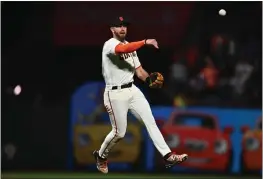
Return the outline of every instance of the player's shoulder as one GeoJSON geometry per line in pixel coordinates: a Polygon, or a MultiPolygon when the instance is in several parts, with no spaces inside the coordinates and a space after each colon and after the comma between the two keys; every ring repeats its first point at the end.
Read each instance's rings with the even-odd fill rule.
{"type": "Polygon", "coordinates": [[[122,43],[120,41],[114,38],[111,38],[105,42],[104,45],[104,46],[117,43],[122,43]]]}

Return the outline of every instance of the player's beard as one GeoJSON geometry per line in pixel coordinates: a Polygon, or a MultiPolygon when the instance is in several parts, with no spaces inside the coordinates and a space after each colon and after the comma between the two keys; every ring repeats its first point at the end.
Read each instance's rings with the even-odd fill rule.
{"type": "Polygon", "coordinates": [[[119,38],[120,41],[124,41],[126,36],[126,33],[123,34],[115,32],[114,33],[118,40],[119,38]]]}

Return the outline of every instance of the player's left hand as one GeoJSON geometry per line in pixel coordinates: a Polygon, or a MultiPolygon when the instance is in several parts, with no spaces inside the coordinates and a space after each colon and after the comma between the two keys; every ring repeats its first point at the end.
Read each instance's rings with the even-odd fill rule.
{"type": "Polygon", "coordinates": [[[151,83],[150,83],[149,87],[152,88],[162,88],[164,80],[164,78],[162,74],[158,72],[154,72],[150,74],[151,83]]]}

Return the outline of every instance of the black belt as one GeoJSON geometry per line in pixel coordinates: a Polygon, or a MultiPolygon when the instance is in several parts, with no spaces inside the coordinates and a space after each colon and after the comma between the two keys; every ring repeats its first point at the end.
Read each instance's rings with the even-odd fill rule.
{"type": "MultiPolygon", "coordinates": [[[[132,86],[133,83],[131,81],[130,83],[119,86],[121,87],[121,89],[133,87],[132,86]]],[[[114,90],[118,89],[118,86],[114,86],[113,85],[112,90],[114,90]]]]}

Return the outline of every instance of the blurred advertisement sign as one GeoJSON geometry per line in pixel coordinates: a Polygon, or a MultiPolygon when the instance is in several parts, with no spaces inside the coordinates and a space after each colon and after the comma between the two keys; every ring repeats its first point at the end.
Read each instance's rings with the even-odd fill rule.
{"type": "MultiPolygon", "coordinates": [[[[231,170],[232,166],[232,160],[233,156],[232,147],[232,143],[230,137],[232,131],[232,127],[225,127],[222,131],[218,124],[218,120],[215,115],[211,115],[207,113],[203,113],[194,111],[184,111],[178,112],[178,111],[172,113],[169,119],[162,125],[161,130],[171,150],[180,153],[186,153],[190,156],[188,160],[180,165],[192,168],[210,170],[217,170],[225,172],[231,170]]],[[[158,164],[158,160],[156,163],[158,164]]]]}
{"type": "Polygon", "coordinates": [[[112,36],[108,25],[111,19],[121,16],[130,21],[131,25],[128,30],[128,41],[134,41],[149,38],[157,38],[159,45],[176,45],[182,37],[186,29],[194,6],[194,2],[57,2],[55,8],[54,31],[54,43],[59,46],[90,45],[94,46],[97,45],[102,46],[106,40],[112,36]]]}
{"type": "MultiPolygon", "coordinates": [[[[90,164],[94,165],[94,159],[92,153],[95,149],[99,149],[106,136],[111,130],[111,126],[103,124],[99,125],[94,124],[94,125],[85,126],[81,125],[75,125],[74,130],[74,139],[73,143],[74,149],[74,156],[76,157],[76,161],[81,164],[86,164],[84,165],[90,164]]],[[[140,126],[132,124],[127,126],[127,132],[124,138],[119,145],[116,145],[110,154],[109,159],[111,162],[126,163],[135,163],[139,158],[141,147],[141,131],[140,126]]]]}
{"type": "MultiPolygon", "coordinates": [[[[72,97],[71,104],[71,118],[69,149],[69,167],[72,168],[76,165],[88,166],[90,165],[95,166],[94,161],[95,163],[92,153],[95,149],[99,149],[106,136],[111,130],[110,120],[103,104],[103,95],[105,84],[102,82],[94,82],[85,84],[75,91],[72,97]]],[[[121,144],[115,146],[109,157],[110,163],[122,163],[114,166],[119,169],[120,165],[127,164],[133,164],[137,162],[140,158],[141,151],[142,145],[142,137],[141,126],[139,123],[129,123],[124,139],[119,143],[121,144]]],[[[130,118],[128,115],[128,120],[131,122],[130,118]]]]}
{"type": "MultiPolygon", "coordinates": [[[[258,109],[232,109],[201,107],[189,107],[182,109],[171,107],[152,107],[152,112],[161,131],[171,149],[179,153],[189,153],[189,160],[182,164],[172,168],[172,171],[193,172],[248,173],[258,173],[262,168],[262,111],[258,109]]],[[[73,168],[75,164],[93,166],[96,170],[93,159],[92,151],[99,148],[105,137],[111,129],[107,113],[104,108],[102,98],[104,83],[98,82],[83,85],[72,95],[71,112],[71,124],[69,134],[69,167],[73,168]]],[[[130,166],[135,166],[140,163],[140,169],[151,172],[156,171],[160,171],[165,172],[160,154],[156,150],[144,127],[137,123],[130,122],[127,129],[127,133],[123,141],[113,149],[110,159],[111,163],[110,167],[114,166],[118,170],[122,170],[123,163],[130,166]],[[143,158],[141,154],[145,155],[143,158]]],[[[132,167],[124,168],[130,170],[132,167]]]]}
{"type": "Polygon", "coordinates": [[[240,166],[242,171],[247,172],[254,171],[262,169],[262,160],[262,117],[259,117],[253,128],[251,128],[248,126],[242,126],[241,129],[242,135],[243,133],[242,140],[242,147],[241,156],[240,161],[241,159],[241,164],[240,166]]]}
{"type": "MultiPolygon", "coordinates": [[[[174,167],[174,171],[182,169],[188,171],[214,172],[215,171],[225,173],[257,173],[262,170],[262,118],[261,120],[262,111],[255,109],[227,109],[217,108],[195,107],[189,107],[185,110],[182,110],[169,107],[153,107],[153,113],[159,124],[162,132],[165,137],[167,142],[172,149],[180,153],[189,153],[189,160],[178,167],[174,167]]],[[[150,147],[151,141],[148,141],[148,160],[152,160],[146,168],[149,170],[160,168],[160,163],[158,157],[158,153],[156,153],[154,148],[150,147]]]]}

